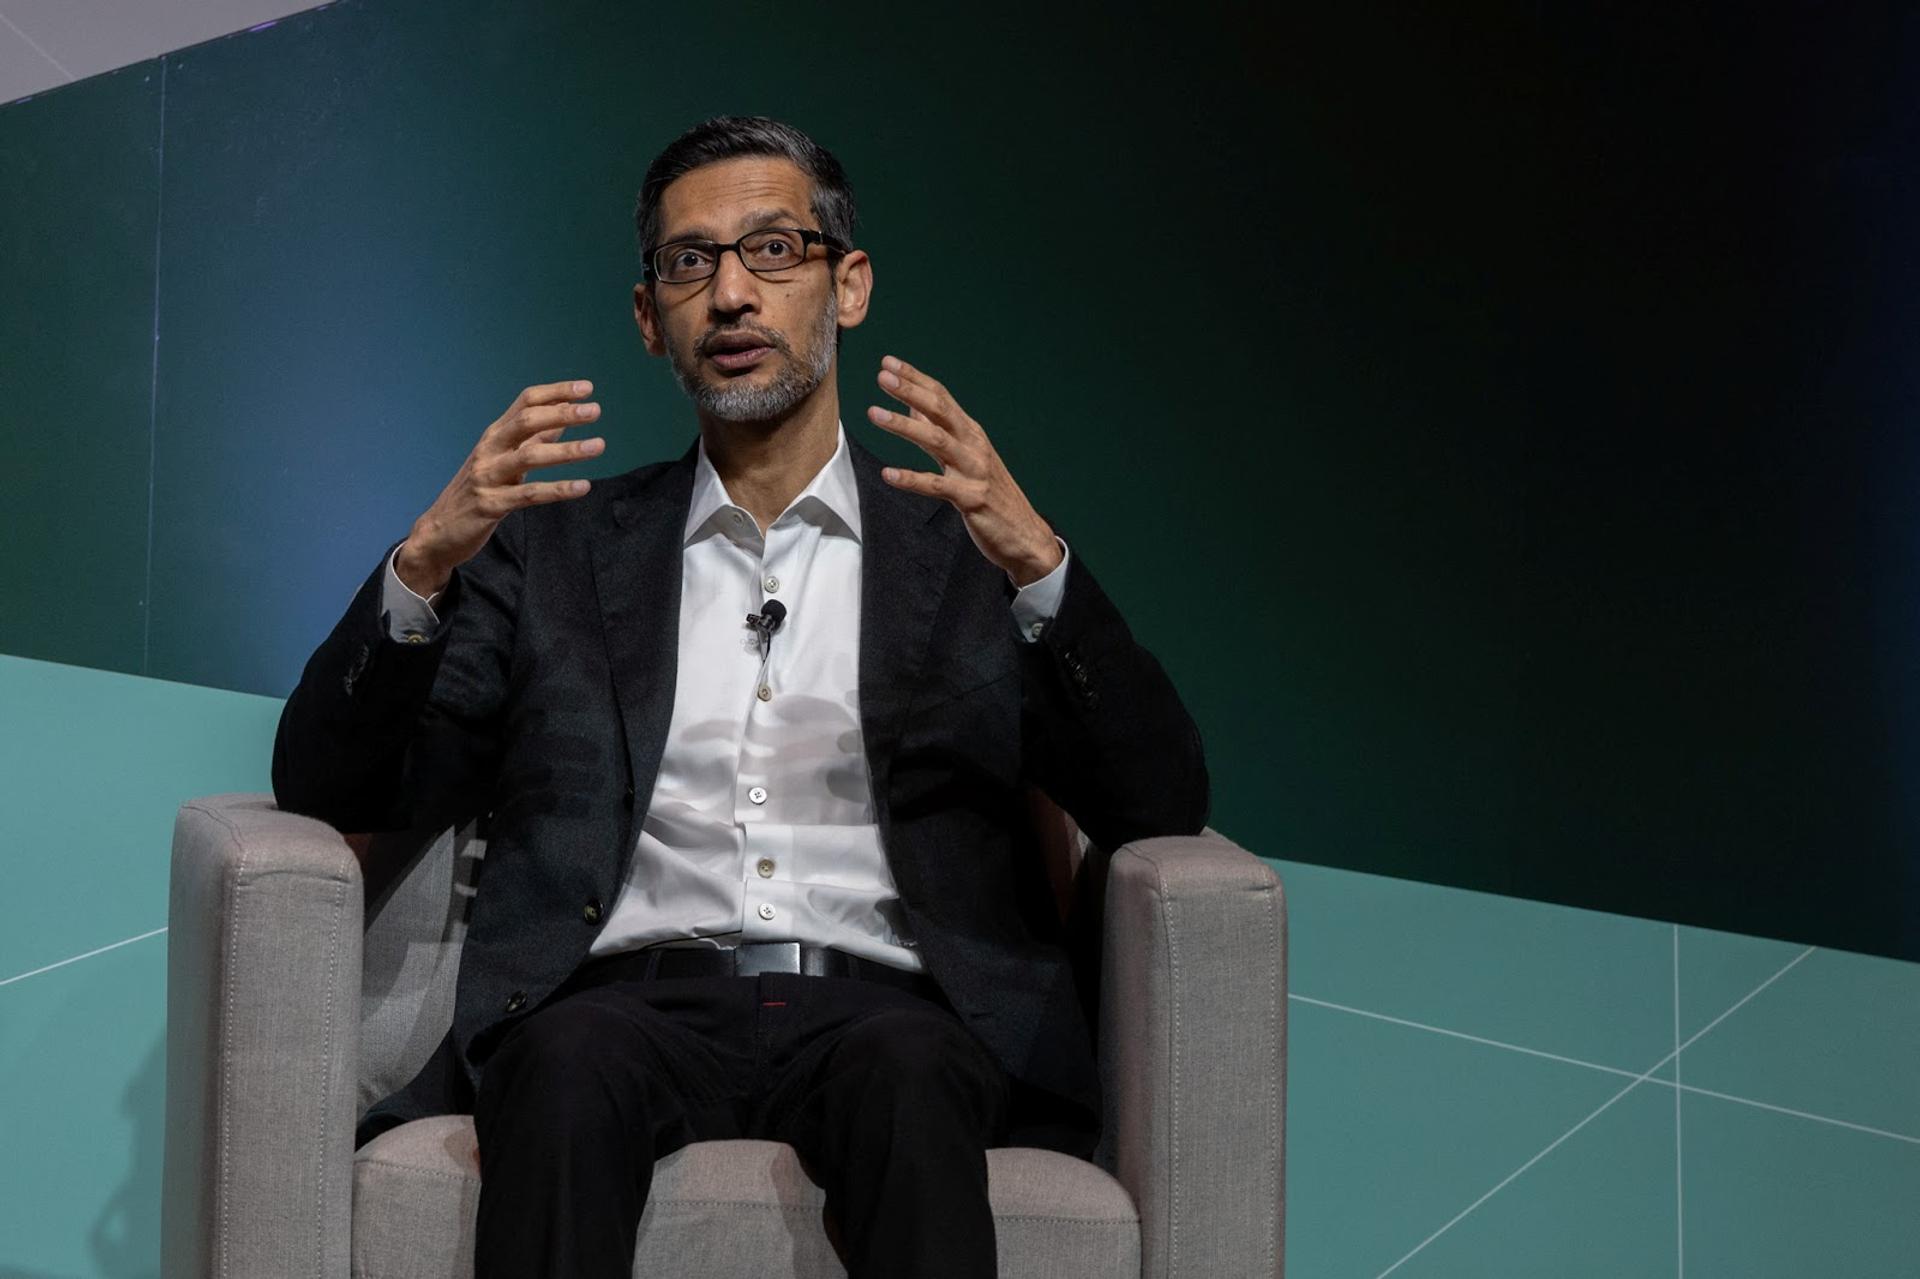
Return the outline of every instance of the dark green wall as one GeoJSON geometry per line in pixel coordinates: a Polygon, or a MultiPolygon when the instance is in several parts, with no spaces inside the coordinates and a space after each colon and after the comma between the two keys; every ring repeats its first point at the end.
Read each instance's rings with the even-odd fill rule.
{"type": "Polygon", "coordinates": [[[281,696],[354,587],[523,384],[592,377],[611,447],[592,474],[679,454],[695,427],[665,367],[642,352],[630,320],[632,196],[650,156],[683,127],[716,112],[769,112],[809,129],[854,177],[877,282],[874,316],[843,345],[843,420],[875,450],[913,464],[915,450],[863,422],[878,356],[896,351],[946,381],[1170,670],[1203,726],[1216,785],[1214,824],[1259,853],[1920,959],[1920,531],[1915,524],[1916,24],[1900,10],[1855,7],[1811,21],[1539,8],[1247,15],[1189,5],[1140,18],[1027,8],[744,5],[682,13],[624,4],[346,1],[0,110],[7,539],[0,553],[0,651],[281,696]]]}

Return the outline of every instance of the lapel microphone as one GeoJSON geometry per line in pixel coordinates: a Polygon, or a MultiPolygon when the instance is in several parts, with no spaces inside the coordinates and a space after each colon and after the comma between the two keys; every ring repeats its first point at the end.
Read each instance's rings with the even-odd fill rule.
{"type": "Polygon", "coordinates": [[[780,600],[768,600],[763,604],[760,612],[746,614],[746,624],[760,634],[763,644],[763,656],[770,658],[772,637],[780,628],[788,611],[780,600]]]}

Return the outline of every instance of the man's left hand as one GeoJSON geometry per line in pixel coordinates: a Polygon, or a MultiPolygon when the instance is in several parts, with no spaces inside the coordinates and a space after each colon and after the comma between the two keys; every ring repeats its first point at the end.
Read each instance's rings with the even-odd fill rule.
{"type": "Polygon", "coordinates": [[[1051,572],[1064,557],[1052,530],[1028,501],[978,423],[965,413],[941,383],[894,356],[885,356],[877,380],[880,386],[911,409],[907,416],[871,405],[867,416],[875,425],[916,443],[943,467],[940,473],[884,468],[882,477],[897,487],[946,500],[958,510],[974,543],[989,560],[1006,571],[1016,586],[1025,586],[1051,572]]]}

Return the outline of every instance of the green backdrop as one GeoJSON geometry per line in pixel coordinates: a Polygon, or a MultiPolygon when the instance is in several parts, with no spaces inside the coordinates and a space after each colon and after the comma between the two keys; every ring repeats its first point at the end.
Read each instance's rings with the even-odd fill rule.
{"type": "Polygon", "coordinates": [[[630,318],[632,198],[648,159],[679,130],[714,112],[770,112],[814,132],[853,175],[877,282],[873,318],[846,338],[840,382],[848,430],[898,461],[919,455],[862,418],[879,355],[893,350],[945,380],[1171,672],[1205,731],[1220,829],[1263,854],[1887,954],[1920,957],[1915,734],[1920,616],[1911,510],[1914,316],[1913,24],[1867,7],[1809,24],[1546,12],[1245,14],[1221,5],[1134,16],[1048,8],[736,5],[689,12],[619,4],[349,0],[62,89],[0,110],[0,408],[8,426],[0,652],[281,697],[354,588],[523,384],[591,376],[611,446],[593,474],[679,454],[695,427],[663,363],[644,356],[630,318]]]}

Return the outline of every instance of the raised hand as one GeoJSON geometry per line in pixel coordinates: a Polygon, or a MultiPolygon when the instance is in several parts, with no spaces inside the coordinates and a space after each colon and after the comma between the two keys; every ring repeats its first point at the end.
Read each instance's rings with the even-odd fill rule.
{"type": "Polygon", "coordinates": [[[394,564],[401,581],[418,595],[429,596],[445,587],[454,569],[477,554],[505,515],[522,507],[580,497],[591,488],[587,480],[524,482],[528,471],[599,455],[605,447],[601,437],[558,443],[558,437],[569,427],[598,417],[599,404],[571,402],[593,390],[589,381],[568,381],[527,387],[484,432],[458,472],[426,512],[416,520],[394,564]]]}
{"type": "Polygon", "coordinates": [[[880,386],[911,409],[907,416],[873,405],[867,411],[873,424],[916,443],[941,465],[941,473],[884,468],[883,479],[897,487],[947,500],[958,510],[976,547],[1022,587],[1042,577],[1059,565],[1063,555],[1051,529],[1027,500],[977,421],[966,414],[940,382],[893,356],[885,356],[877,380],[880,386]]]}

